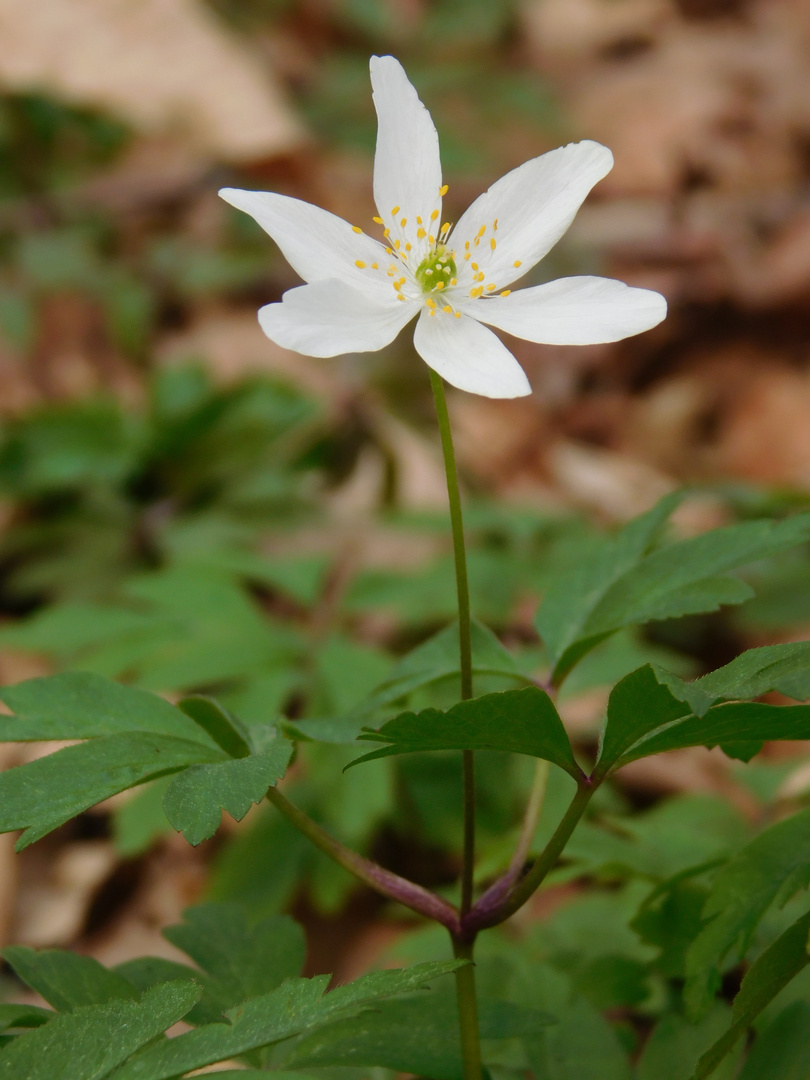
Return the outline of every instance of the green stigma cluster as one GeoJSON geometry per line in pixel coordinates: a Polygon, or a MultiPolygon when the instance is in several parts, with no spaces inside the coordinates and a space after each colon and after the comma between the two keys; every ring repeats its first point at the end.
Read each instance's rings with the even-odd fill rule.
{"type": "Polygon", "coordinates": [[[419,265],[415,271],[415,276],[425,294],[434,291],[437,287],[442,288],[449,284],[456,276],[457,271],[452,252],[448,252],[444,245],[439,244],[419,265]]]}

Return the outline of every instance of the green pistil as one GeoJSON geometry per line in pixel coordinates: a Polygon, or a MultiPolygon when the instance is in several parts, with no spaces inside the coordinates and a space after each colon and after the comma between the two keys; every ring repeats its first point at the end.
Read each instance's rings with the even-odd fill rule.
{"type": "Polygon", "coordinates": [[[415,276],[425,294],[432,292],[440,281],[446,286],[456,277],[457,271],[452,252],[448,252],[444,245],[439,244],[419,265],[415,271],[415,276]]]}

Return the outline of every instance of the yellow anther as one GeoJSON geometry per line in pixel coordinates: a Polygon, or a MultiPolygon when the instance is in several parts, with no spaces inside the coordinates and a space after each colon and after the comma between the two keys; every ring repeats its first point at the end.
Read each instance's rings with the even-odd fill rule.
{"type": "Polygon", "coordinates": [[[483,292],[483,286],[480,285],[472,289],[471,289],[469,294],[471,298],[477,298],[481,296],[483,292]]]}
{"type": "Polygon", "coordinates": [[[441,230],[440,230],[442,234],[443,234],[450,231],[451,225],[449,222],[442,224],[441,230]]]}
{"type": "Polygon", "coordinates": [[[375,262],[371,264],[373,269],[379,269],[379,264],[375,262]]]}
{"type": "Polygon", "coordinates": [[[358,268],[362,269],[366,268],[366,264],[365,262],[360,260],[355,260],[355,264],[358,268]]]}
{"type": "Polygon", "coordinates": [[[430,217],[430,221],[434,221],[438,218],[439,214],[439,213],[438,209],[434,209],[431,214],[430,217]]]}
{"type": "Polygon", "coordinates": [[[391,209],[391,215],[394,216],[398,213],[400,209],[400,205],[398,205],[391,209]]]}
{"type": "Polygon", "coordinates": [[[444,184],[440,189],[439,192],[440,197],[442,197],[446,194],[449,189],[449,185],[444,184]]]}
{"type": "Polygon", "coordinates": [[[385,230],[384,228],[383,234],[384,238],[388,238],[390,234],[390,229],[386,228],[385,230]]]}
{"type": "Polygon", "coordinates": [[[515,268],[519,268],[522,264],[522,260],[517,260],[515,261],[514,261],[513,265],[515,268]]]}
{"type": "Polygon", "coordinates": [[[435,288],[436,290],[440,290],[444,289],[445,285],[444,281],[439,280],[436,284],[435,288]]]}
{"type": "Polygon", "coordinates": [[[486,230],[487,225],[483,225],[480,229],[477,235],[479,238],[483,236],[486,230]]]}
{"type": "Polygon", "coordinates": [[[461,313],[457,311],[456,311],[453,313],[455,318],[461,318],[461,313]]]}
{"type": "Polygon", "coordinates": [[[511,294],[511,290],[502,290],[499,295],[503,297],[506,297],[511,294]]]}
{"type": "Polygon", "coordinates": [[[397,238],[394,242],[394,247],[397,251],[400,249],[401,245],[401,241],[397,238]]]}
{"type": "Polygon", "coordinates": [[[407,224],[407,218],[403,217],[400,222],[400,225],[403,229],[407,224]]]}
{"type": "Polygon", "coordinates": [[[493,223],[493,231],[497,230],[498,226],[498,219],[496,218],[493,223]]]}
{"type": "Polygon", "coordinates": [[[474,245],[475,247],[479,246],[480,240],[479,236],[478,238],[477,236],[474,241],[474,245]]]}
{"type": "Polygon", "coordinates": [[[494,238],[491,238],[490,242],[490,246],[493,251],[496,249],[496,242],[494,238]]]}
{"type": "Polygon", "coordinates": [[[483,271],[481,271],[476,275],[475,280],[476,280],[480,282],[484,281],[485,277],[485,275],[483,271]]]}
{"type": "Polygon", "coordinates": [[[352,226],[352,231],[358,234],[362,234],[362,230],[361,228],[357,226],[352,226]]]}
{"type": "Polygon", "coordinates": [[[426,304],[429,308],[434,309],[436,308],[436,302],[429,296],[426,300],[426,304]]]}
{"type": "Polygon", "coordinates": [[[436,244],[436,238],[432,234],[428,236],[429,242],[432,246],[436,244]]]}
{"type": "Polygon", "coordinates": [[[464,258],[465,260],[469,260],[471,258],[471,254],[469,251],[465,253],[464,258]]]}
{"type": "Polygon", "coordinates": [[[397,299],[401,301],[404,301],[406,298],[401,294],[397,294],[397,299]]]}
{"type": "Polygon", "coordinates": [[[385,250],[388,255],[393,255],[393,249],[389,247],[386,247],[385,250]]]}
{"type": "Polygon", "coordinates": [[[472,261],[471,266],[471,267],[474,271],[478,271],[479,270],[479,266],[477,263],[473,262],[472,261]]]}
{"type": "Polygon", "coordinates": [[[410,242],[406,242],[405,247],[406,251],[410,251],[412,248],[412,246],[410,242]]]}
{"type": "Polygon", "coordinates": [[[423,224],[422,223],[422,219],[421,217],[417,215],[416,219],[416,223],[419,225],[423,224]]]}
{"type": "Polygon", "coordinates": [[[417,230],[417,238],[420,239],[424,238],[427,234],[425,229],[421,227],[417,230]]]}
{"type": "Polygon", "coordinates": [[[486,286],[486,291],[491,292],[495,290],[497,286],[493,283],[486,286]]]}
{"type": "Polygon", "coordinates": [[[441,310],[445,313],[451,313],[453,309],[450,305],[445,305],[441,310]]]}
{"type": "Polygon", "coordinates": [[[452,278],[450,283],[452,287],[453,286],[457,285],[457,280],[456,278],[452,278]]]}
{"type": "Polygon", "coordinates": [[[465,249],[469,249],[470,245],[470,241],[465,241],[465,249]]]}
{"type": "Polygon", "coordinates": [[[383,219],[375,215],[372,219],[374,223],[381,225],[384,224],[384,223],[383,219]]]}

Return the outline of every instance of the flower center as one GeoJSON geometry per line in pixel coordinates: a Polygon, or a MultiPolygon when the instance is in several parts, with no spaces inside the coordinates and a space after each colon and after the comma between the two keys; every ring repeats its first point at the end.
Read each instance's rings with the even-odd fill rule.
{"type": "Polygon", "coordinates": [[[418,266],[414,271],[414,275],[424,293],[430,293],[437,289],[441,290],[456,278],[457,270],[454,258],[455,252],[448,251],[444,244],[439,243],[418,266]]]}

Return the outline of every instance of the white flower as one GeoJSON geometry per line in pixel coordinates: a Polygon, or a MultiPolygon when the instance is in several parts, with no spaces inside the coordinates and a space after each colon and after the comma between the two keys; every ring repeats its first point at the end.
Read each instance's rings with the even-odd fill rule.
{"type": "Polygon", "coordinates": [[[612,152],[591,140],[567,145],[530,160],[501,178],[472,204],[453,228],[442,220],[443,187],[437,134],[431,118],[396,58],[374,56],[369,64],[378,125],[373,184],[380,241],[321,208],[280,194],[224,188],[219,195],[250,215],[271,235],[295,271],[307,282],[259,311],[259,321],[267,336],[282,346],[317,358],[381,349],[417,314],[413,345],[425,362],[455,387],[495,399],[530,394],[528,379],[513,355],[484,323],[535,343],[580,345],[615,341],[654,327],[666,316],[666,300],[656,292],[627,286],[616,280],[590,276],[563,278],[512,293],[509,286],[539,262],[567,229],[588,192],[613,166],[612,152]]]}

